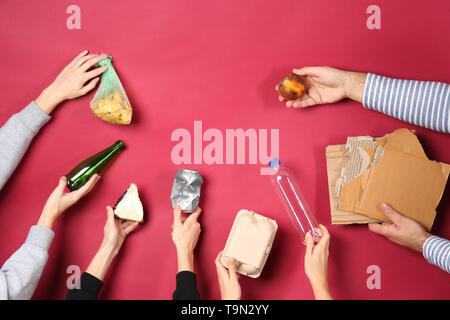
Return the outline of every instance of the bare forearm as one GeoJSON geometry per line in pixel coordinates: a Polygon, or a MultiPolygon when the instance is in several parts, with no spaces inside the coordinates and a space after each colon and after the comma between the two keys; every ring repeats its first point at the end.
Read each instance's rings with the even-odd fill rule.
{"type": "Polygon", "coordinates": [[[57,92],[50,86],[48,88],[44,89],[37,99],[36,98],[35,102],[42,110],[48,114],[50,114],[64,99],[58,96],[57,92]]]}
{"type": "Polygon", "coordinates": [[[178,272],[185,271],[189,271],[194,273],[194,256],[192,251],[184,250],[177,250],[178,271],[178,272]]]}
{"type": "Polygon", "coordinates": [[[314,294],[316,300],[331,300],[333,299],[330,293],[327,282],[319,284],[311,283],[314,294]]]}
{"type": "Polygon", "coordinates": [[[94,257],[86,270],[86,272],[94,276],[102,282],[115,256],[113,248],[107,246],[102,245],[94,257]]]}
{"type": "Polygon", "coordinates": [[[355,72],[351,71],[347,71],[346,74],[345,83],[345,87],[346,97],[355,101],[362,103],[364,91],[365,84],[367,76],[367,73],[355,72]]]}
{"type": "Polygon", "coordinates": [[[43,213],[40,217],[37,223],[37,225],[49,228],[50,229],[52,229],[54,223],[56,219],[55,217],[48,215],[47,215],[43,213]]]}

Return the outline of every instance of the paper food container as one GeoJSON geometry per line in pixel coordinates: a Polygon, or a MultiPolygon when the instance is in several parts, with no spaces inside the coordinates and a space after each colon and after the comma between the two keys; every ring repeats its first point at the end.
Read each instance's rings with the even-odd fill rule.
{"type": "Polygon", "coordinates": [[[270,219],[254,212],[242,209],[237,214],[228,238],[222,255],[221,262],[225,267],[228,267],[228,262],[230,258],[234,258],[236,262],[236,269],[238,273],[254,278],[259,277],[270,253],[278,226],[275,220],[270,219]]]}

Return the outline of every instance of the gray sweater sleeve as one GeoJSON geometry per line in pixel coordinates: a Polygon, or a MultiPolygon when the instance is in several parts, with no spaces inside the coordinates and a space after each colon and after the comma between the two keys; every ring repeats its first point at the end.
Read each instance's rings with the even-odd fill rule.
{"type": "Polygon", "coordinates": [[[11,116],[8,120],[0,129],[0,189],[2,189],[4,185],[22,158],[30,143],[41,127],[47,123],[52,118],[43,111],[33,102],[32,102],[21,111],[11,116]]]}
{"type": "Polygon", "coordinates": [[[42,273],[48,258],[48,250],[54,237],[54,233],[51,229],[41,226],[32,226],[25,242],[4,264],[0,270],[0,300],[11,299],[18,300],[31,299],[42,273]]]}
{"type": "Polygon", "coordinates": [[[364,107],[372,109],[413,124],[434,130],[446,133],[450,133],[450,85],[445,83],[437,82],[394,79],[370,73],[368,73],[365,85],[362,104],[363,102],[364,107]]]}

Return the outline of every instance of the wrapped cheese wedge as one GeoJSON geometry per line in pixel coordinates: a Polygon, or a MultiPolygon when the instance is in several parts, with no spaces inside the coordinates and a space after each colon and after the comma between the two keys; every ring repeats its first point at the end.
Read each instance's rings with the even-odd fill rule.
{"type": "Polygon", "coordinates": [[[132,115],[132,108],[119,78],[111,62],[112,57],[108,55],[108,57],[95,65],[98,66],[108,66],[108,69],[102,74],[101,83],[93,99],[90,103],[91,110],[97,117],[107,122],[114,124],[121,124],[123,125],[131,123],[132,115]]]}
{"type": "Polygon", "coordinates": [[[143,207],[139,197],[138,190],[136,184],[131,183],[129,187],[122,195],[117,202],[113,209],[116,216],[121,219],[127,220],[136,221],[140,223],[143,222],[143,207]]]}

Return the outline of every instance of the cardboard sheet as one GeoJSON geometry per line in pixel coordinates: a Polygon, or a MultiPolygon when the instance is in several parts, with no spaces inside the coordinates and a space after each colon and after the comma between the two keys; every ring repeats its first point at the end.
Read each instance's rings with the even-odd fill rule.
{"type": "MultiPolygon", "coordinates": [[[[379,140],[379,145],[384,147],[379,161],[375,163],[373,157],[367,168],[357,177],[343,186],[340,194],[338,210],[362,214],[375,219],[386,221],[390,221],[381,210],[380,206],[382,202],[387,202],[396,210],[420,223],[429,231],[432,227],[436,213],[436,208],[442,196],[448,177],[450,169],[449,165],[429,160],[426,155],[418,139],[412,131],[405,129],[400,129],[379,140]]],[[[375,155],[374,150],[366,150],[368,157],[375,155]]]]}
{"type": "Polygon", "coordinates": [[[341,174],[342,170],[349,159],[348,152],[345,145],[331,145],[326,147],[326,160],[328,181],[330,205],[331,221],[332,224],[365,224],[379,221],[357,213],[342,211],[338,209],[339,203],[339,198],[337,192],[339,188],[338,185],[341,185],[341,174]]]}

